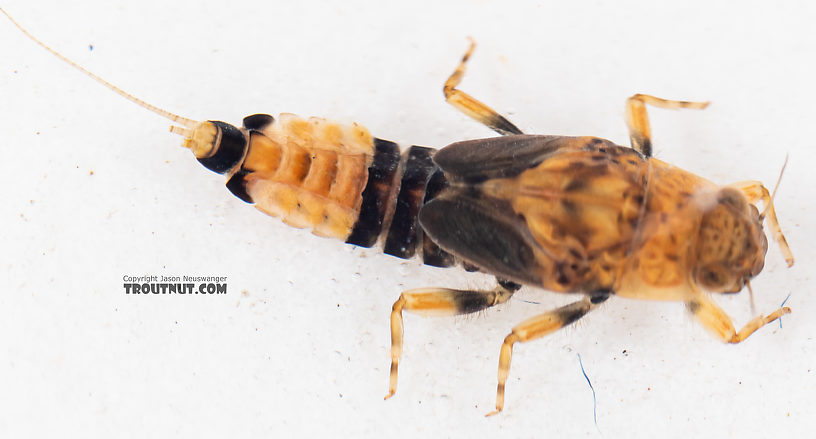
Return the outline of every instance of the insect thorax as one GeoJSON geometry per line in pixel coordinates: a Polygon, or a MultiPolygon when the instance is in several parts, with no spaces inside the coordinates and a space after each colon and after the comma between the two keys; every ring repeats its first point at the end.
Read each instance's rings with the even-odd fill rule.
{"type": "Polygon", "coordinates": [[[567,150],[545,161],[540,165],[519,175],[514,182],[505,184],[516,187],[517,195],[512,198],[513,209],[522,214],[541,251],[537,257],[541,264],[543,287],[553,291],[578,292],[613,291],[616,280],[629,253],[631,244],[636,234],[645,197],[646,173],[643,159],[631,149],[610,144],[597,143],[573,150],[567,150]]]}

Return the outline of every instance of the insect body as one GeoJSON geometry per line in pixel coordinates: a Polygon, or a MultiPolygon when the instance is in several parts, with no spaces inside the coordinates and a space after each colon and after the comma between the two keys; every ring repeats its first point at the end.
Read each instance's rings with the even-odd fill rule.
{"type": "Polygon", "coordinates": [[[794,260],[776,219],[772,196],[760,182],[745,182],[722,187],[651,157],[651,136],[645,104],[669,108],[705,108],[707,103],[664,100],[647,95],[633,95],[627,102],[627,117],[632,147],[624,147],[600,138],[526,135],[504,117],[457,88],[474,45],[443,87],[448,103],[500,133],[502,137],[459,142],[438,150],[414,145],[401,152],[395,143],[373,137],[359,125],[343,126],[322,119],[258,114],[246,117],[241,128],[219,121],[197,122],[151,106],[127,94],[45,46],[13,21],[25,34],[46,49],[128,99],[177,123],[172,128],[203,166],[227,177],[227,189],[239,198],[293,226],[312,229],[317,235],[342,239],[357,246],[370,247],[382,242],[384,252],[402,258],[420,257],[428,265],[446,267],[458,264],[496,276],[497,285],[493,290],[418,289],[402,292],[391,311],[391,365],[388,397],[395,394],[403,341],[403,311],[425,314],[450,315],[475,312],[507,301],[522,285],[582,295],[576,302],[531,318],[514,327],[500,347],[496,414],[504,408],[504,392],[514,344],[539,338],[573,322],[613,295],[640,299],[682,301],[703,325],[724,341],[737,344],[764,325],[791,311],[786,307],[755,318],[738,331],[708,293],[737,293],[763,269],[767,243],[762,224],[766,220],[789,265],[794,260]]]}

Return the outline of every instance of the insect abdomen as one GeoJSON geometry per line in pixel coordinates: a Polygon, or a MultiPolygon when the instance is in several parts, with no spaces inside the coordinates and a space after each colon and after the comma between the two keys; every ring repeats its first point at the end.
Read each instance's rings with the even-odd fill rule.
{"type": "Polygon", "coordinates": [[[420,208],[447,184],[443,174],[432,161],[434,149],[411,145],[402,155],[396,143],[372,137],[365,128],[355,125],[345,127],[316,118],[302,119],[285,113],[276,121],[265,115],[251,115],[243,121],[249,144],[240,168],[234,172],[227,185],[231,192],[246,202],[254,203],[258,209],[270,215],[279,217],[286,223],[297,228],[312,228],[315,235],[343,239],[348,243],[368,248],[382,240],[384,253],[407,259],[414,257],[420,248],[424,263],[436,266],[449,266],[455,263],[453,256],[445,252],[428,239],[424,239],[417,219],[420,208]]]}
{"type": "Polygon", "coordinates": [[[358,126],[344,127],[319,119],[302,119],[292,115],[283,114],[278,121],[257,115],[248,117],[244,122],[248,144],[247,152],[240,166],[227,183],[228,188],[237,196],[245,201],[254,203],[258,209],[270,215],[279,217],[287,224],[300,228],[311,228],[316,235],[345,239],[356,220],[361,202],[361,193],[366,182],[367,170],[372,154],[372,139],[367,130],[358,126]]]}
{"type": "Polygon", "coordinates": [[[408,260],[417,255],[421,256],[424,263],[428,265],[443,267],[454,265],[456,261],[452,255],[446,252],[424,234],[418,220],[419,212],[422,206],[438,194],[448,184],[444,174],[432,160],[435,149],[419,146],[411,146],[401,155],[395,143],[375,138],[375,153],[374,160],[369,170],[368,182],[362,194],[362,209],[351,233],[345,242],[364,247],[371,247],[382,238],[384,253],[408,260]]]}

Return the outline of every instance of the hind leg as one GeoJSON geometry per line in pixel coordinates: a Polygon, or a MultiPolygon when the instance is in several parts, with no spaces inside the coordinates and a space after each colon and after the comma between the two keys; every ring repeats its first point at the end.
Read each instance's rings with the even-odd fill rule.
{"type": "Polygon", "coordinates": [[[497,279],[499,285],[493,290],[486,291],[472,290],[459,290],[443,288],[422,288],[405,291],[393,305],[391,315],[391,361],[389,381],[389,391],[385,398],[387,399],[394,395],[397,389],[398,367],[402,352],[404,329],[402,312],[406,311],[418,314],[438,316],[443,315],[458,315],[476,312],[505,302],[522,286],[512,282],[497,279]]]}
{"type": "Polygon", "coordinates": [[[471,45],[456,69],[446,81],[443,88],[446,101],[468,116],[485,125],[502,135],[523,134],[522,131],[508,120],[486,105],[468,94],[456,88],[461,81],[465,72],[466,64],[475,47],[475,43],[471,38],[471,45]]]}

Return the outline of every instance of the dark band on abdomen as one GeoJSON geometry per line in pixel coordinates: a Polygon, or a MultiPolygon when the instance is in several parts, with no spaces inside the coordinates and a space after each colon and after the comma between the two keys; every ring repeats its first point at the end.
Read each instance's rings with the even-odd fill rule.
{"type": "Polygon", "coordinates": [[[373,161],[369,169],[368,180],[362,195],[362,202],[359,215],[351,233],[347,239],[346,243],[368,248],[373,246],[377,241],[383,230],[383,225],[387,214],[388,207],[392,204],[390,198],[395,195],[394,185],[398,183],[397,179],[401,157],[398,145],[392,142],[375,138],[374,143],[375,150],[373,161]]]}
{"type": "Polygon", "coordinates": [[[423,205],[431,200],[449,185],[444,173],[433,161],[432,157],[436,153],[435,149],[418,146],[411,146],[400,156],[398,146],[392,142],[374,138],[375,154],[369,169],[368,182],[363,192],[360,214],[351,234],[345,242],[364,247],[373,247],[382,235],[384,243],[383,253],[405,259],[413,258],[421,250],[420,256],[426,265],[441,267],[454,266],[458,261],[454,256],[441,248],[424,234],[418,220],[418,214],[423,205]]]}
{"type": "Polygon", "coordinates": [[[418,221],[418,213],[423,204],[427,185],[431,175],[437,168],[431,159],[435,149],[417,146],[412,146],[406,152],[407,158],[404,164],[404,170],[393,214],[384,248],[384,253],[406,259],[413,257],[416,251],[417,245],[421,237],[421,231],[418,221]]]}

